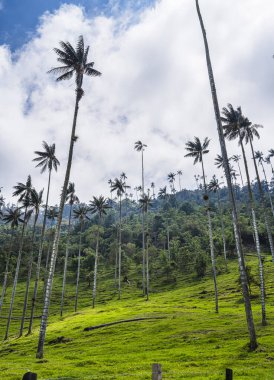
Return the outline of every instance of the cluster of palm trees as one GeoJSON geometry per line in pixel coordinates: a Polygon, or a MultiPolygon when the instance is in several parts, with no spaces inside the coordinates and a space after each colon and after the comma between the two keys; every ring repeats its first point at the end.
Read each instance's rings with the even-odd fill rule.
{"type": "MultiPolygon", "coordinates": [[[[74,310],[77,311],[79,283],[81,267],[82,235],[84,221],[97,213],[99,219],[96,237],[94,276],[92,296],[92,306],[95,308],[100,234],[100,227],[103,217],[112,203],[102,196],[94,197],[88,205],[81,204],[75,193],[75,187],[70,178],[74,147],[77,140],[76,129],[79,106],[84,94],[83,85],[84,75],[96,77],[102,74],[93,68],[94,62],[88,62],[89,47],[85,47],[83,38],[81,35],[75,48],[68,42],[60,42],[61,48],[54,48],[60,66],[51,69],[49,73],[58,74],[57,81],[71,79],[74,75],[76,84],[75,93],[75,104],[66,171],[58,208],[48,206],[52,170],[57,171],[59,162],[55,155],[55,144],[49,145],[43,141],[43,151],[36,151],[34,160],[43,173],[48,170],[48,181],[42,226],[40,233],[33,295],[28,333],[31,333],[37,296],[47,225],[47,220],[57,220],[53,233],[52,244],[46,258],[45,273],[44,303],[36,357],[43,358],[45,339],[51,294],[59,243],[64,206],[67,201],[70,208],[68,220],[60,312],[62,316],[63,311],[66,283],[66,278],[73,218],[78,219],[80,228],[78,247],[78,259],[74,310]]],[[[259,264],[262,313],[262,323],[266,324],[265,290],[262,258],[257,223],[257,212],[258,206],[255,201],[251,184],[245,148],[245,143],[250,145],[260,197],[260,207],[263,212],[270,250],[274,262],[274,252],[271,227],[273,223],[268,212],[268,202],[265,195],[267,193],[272,215],[274,216],[272,200],[267,181],[264,163],[271,165],[271,159],[274,155],[274,149],[269,150],[269,154],[265,159],[260,151],[254,151],[254,138],[259,138],[259,125],[251,123],[242,113],[241,107],[235,108],[230,104],[220,112],[206,34],[198,0],[195,1],[204,41],[208,73],[221,150],[221,154],[216,158],[215,163],[224,170],[231,203],[232,219],[248,328],[250,336],[250,348],[255,350],[257,343],[248,287],[245,261],[242,246],[235,192],[236,171],[231,165],[231,160],[237,164],[243,187],[244,181],[239,163],[241,156],[237,154],[228,159],[225,139],[238,141],[243,159],[245,170],[248,192],[249,210],[254,232],[254,238],[259,264]],[[259,165],[263,169],[264,183],[260,180],[259,165]]],[[[17,183],[13,196],[19,196],[18,207],[2,210],[4,199],[0,193],[0,213],[5,224],[10,222],[13,232],[21,224],[20,238],[5,337],[8,338],[26,231],[29,223],[33,221],[28,260],[28,267],[25,296],[19,336],[23,335],[33,265],[35,232],[42,203],[43,191],[37,192],[32,185],[31,177],[28,176],[26,183],[17,183]]],[[[203,198],[205,202],[209,233],[209,243],[215,293],[215,311],[219,312],[217,279],[213,238],[209,192],[219,193],[220,183],[215,175],[207,185],[204,163],[204,155],[208,153],[210,140],[207,136],[202,142],[197,136],[194,140],[186,142],[187,157],[194,157],[194,164],[201,163],[202,176],[196,179],[202,178],[203,198]]],[[[141,154],[141,186],[135,187],[137,200],[140,205],[142,225],[142,283],[143,293],[149,300],[149,277],[148,232],[147,213],[155,196],[155,183],[151,183],[152,195],[145,191],[144,170],[144,152],[147,145],[138,140],[133,148],[141,154]]],[[[126,174],[122,173],[119,178],[109,180],[111,195],[115,192],[118,200],[118,248],[116,256],[115,274],[118,270],[118,298],[121,299],[122,222],[122,197],[127,194],[126,174]]],[[[171,171],[167,177],[172,194],[176,197],[175,182],[176,175],[178,175],[180,192],[182,171],[178,170],[176,174],[171,171]]],[[[5,296],[11,248],[7,256],[0,306],[0,311],[5,296]]],[[[220,200],[218,194],[218,200],[225,260],[226,262],[226,245],[220,200]]],[[[168,199],[167,186],[159,189],[158,195],[159,199],[168,199]]],[[[15,233],[11,233],[10,247],[12,247],[15,233]]]]}

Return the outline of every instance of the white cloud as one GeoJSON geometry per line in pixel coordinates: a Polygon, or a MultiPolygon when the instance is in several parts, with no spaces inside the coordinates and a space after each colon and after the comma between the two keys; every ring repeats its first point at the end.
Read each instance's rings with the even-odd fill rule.
{"type": "MultiPolygon", "coordinates": [[[[145,154],[146,185],[154,181],[157,187],[164,186],[167,174],[171,171],[183,170],[183,187],[194,187],[194,173],[199,173],[200,167],[193,168],[191,159],[184,158],[184,143],[195,136],[211,138],[211,152],[204,161],[209,177],[215,170],[213,160],[219,149],[218,140],[207,74],[202,37],[193,0],[161,0],[152,8],[146,9],[141,13],[138,22],[128,26],[129,13],[118,18],[102,16],[91,18],[84,13],[82,8],[71,5],[64,5],[53,14],[43,14],[36,36],[12,58],[8,46],[0,46],[0,60],[1,116],[0,121],[1,143],[0,158],[1,184],[5,197],[9,197],[16,182],[23,182],[30,173],[37,188],[46,187],[46,175],[41,176],[31,161],[35,150],[40,150],[42,141],[55,142],[57,154],[62,166],[53,178],[51,202],[57,203],[64,176],[74,104],[74,81],[57,83],[46,72],[56,65],[56,57],[52,49],[61,39],[75,44],[79,35],[83,33],[86,43],[91,46],[90,59],[95,61],[95,67],[104,74],[99,78],[85,78],[84,86],[85,94],[80,105],[77,134],[79,138],[75,146],[71,180],[75,182],[78,195],[84,201],[88,201],[93,195],[108,194],[107,180],[125,172],[132,187],[140,184],[140,155],[133,149],[135,140],[141,140],[148,145],[145,154]]],[[[272,0],[249,0],[222,2],[214,0],[200,1],[210,47],[220,105],[224,106],[229,102],[235,106],[242,105],[243,112],[254,122],[265,125],[257,146],[263,152],[272,147],[274,134],[272,126],[274,83],[273,38],[272,18],[274,7],[272,0]]],[[[237,143],[229,143],[229,152],[238,153],[237,143]]]]}

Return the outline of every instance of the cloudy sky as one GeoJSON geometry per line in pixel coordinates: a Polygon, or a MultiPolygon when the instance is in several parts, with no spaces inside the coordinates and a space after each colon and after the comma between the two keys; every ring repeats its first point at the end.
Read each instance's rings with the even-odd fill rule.
{"type": "MultiPolygon", "coordinates": [[[[108,179],[118,177],[122,171],[127,174],[129,183],[133,188],[141,182],[141,155],[134,150],[134,142],[140,140],[148,146],[144,154],[146,188],[154,181],[157,189],[167,184],[166,177],[169,172],[183,171],[182,187],[195,188],[194,174],[200,174],[200,166],[193,167],[191,159],[185,157],[185,142],[198,135],[201,139],[207,136],[211,139],[210,152],[204,160],[209,179],[215,171],[214,158],[219,151],[219,147],[205,60],[203,43],[194,0],[161,0],[157,1],[103,0],[62,1],[52,0],[0,0],[0,144],[0,185],[6,200],[11,199],[12,187],[18,182],[25,182],[28,174],[32,176],[34,185],[38,190],[46,186],[47,174],[41,175],[32,161],[35,150],[41,150],[43,140],[49,144],[56,143],[56,154],[61,163],[58,173],[53,175],[51,204],[57,203],[64,177],[75,96],[73,80],[58,83],[46,72],[57,64],[53,47],[58,47],[59,40],[68,41],[75,45],[80,34],[84,35],[85,43],[90,46],[90,60],[95,62],[95,68],[104,74],[99,78],[84,77],[85,95],[81,101],[77,129],[78,140],[75,147],[71,179],[75,184],[80,200],[89,201],[93,195],[108,194],[108,179]]],[[[207,31],[220,106],[230,103],[235,107],[241,105],[243,113],[254,123],[262,124],[261,139],[256,142],[256,149],[264,151],[274,147],[274,61],[272,57],[274,50],[274,0],[200,0],[200,5],[207,31]]],[[[237,142],[228,143],[229,155],[239,153],[237,142]]]]}

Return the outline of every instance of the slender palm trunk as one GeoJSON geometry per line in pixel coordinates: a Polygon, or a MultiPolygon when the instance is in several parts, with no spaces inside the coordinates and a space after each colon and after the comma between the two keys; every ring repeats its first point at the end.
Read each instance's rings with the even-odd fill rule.
{"type": "Polygon", "coordinates": [[[63,314],[64,299],[65,293],[66,279],[67,271],[67,267],[69,251],[70,240],[71,226],[72,203],[70,206],[69,219],[67,235],[66,248],[65,256],[64,269],[63,275],[62,292],[61,297],[60,312],[60,316],[64,315],[63,314]]]}
{"type": "Polygon", "coordinates": [[[239,161],[237,161],[237,164],[240,176],[242,185],[243,188],[244,186],[244,185],[241,169],[239,163],[239,161]]]}
{"type": "Polygon", "coordinates": [[[170,232],[169,225],[167,222],[167,244],[168,258],[169,264],[171,260],[170,247],[170,232]]]}
{"type": "Polygon", "coordinates": [[[263,163],[261,161],[261,165],[263,170],[264,177],[266,184],[266,190],[269,198],[271,209],[273,215],[274,217],[274,211],[272,199],[271,194],[269,190],[267,179],[263,163]]]}
{"type": "MultiPolygon", "coordinates": [[[[145,222],[144,211],[142,207],[142,255],[143,253],[142,262],[142,282],[143,294],[144,296],[146,292],[145,290],[146,274],[145,270],[146,266],[146,256],[145,237],[145,230],[144,232],[145,226],[144,227],[145,222]]],[[[144,194],[144,171],[143,154],[143,150],[142,148],[141,155],[142,153],[141,159],[142,157],[142,197],[144,194]]]]}
{"type": "MultiPolygon", "coordinates": [[[[115,283],[115,289],[117,286],[117,277],[118,261],[118,253],[119,247],[117,251],[117,249],[115,249],[115,275],[114,273],[115,279],[114,277],[115,283]]],[[[119,246],[119,227],[117,224],[116,235],[116,236],[118,244],[119,246]]]]}
{"type": "Polygon", "coordinates": [[[95,256],[94,273],[94,281],[93,285],[92,302],[92,306],[94,309],[95,305],[96,294],[97,280],[98,262],[99,250],[99,226],[101,223],[101,216],[99,219],[99,223],[96,236],[96,251],[95,256]]]}
{"type": "Polygon", "coordinates": [[[122,299],[121,298],[121,243],[121,233],[122,225],[121,200],[121,196],[120,194],[119,205],[119,230],[118,249],[118,300],[122,299]]]}
{"type": "Polygon", "coordinates": [[[47,191],[46,201],[43,219],[42,231],[41,232],[40,242],[37,261],[36,272],[35,278],[34,289],[32,298],[32,302],[30,318],[28,332],[29,335],[32,331],[33,321],[34,316],[35,306],[38,291],[39,277],[40,279],[41,262],[43,251],[44,238],[46,226],[46,218],[48,206],[49,192],[50,188],[51,176],[51,170],[49,170],[48,184],[47,191]]]}
{"type": "Polygon", "coordinates": [[[256,350],[257,344],[256,333],[253,318],[252,310],[249,293],[246,270],[241,241],[237,210],[236,206],[235,197],[233,190],[226,147],[223,131],[217,95],[212,67],[210,58],[209,49],[202,17],[200,12],[198,0],[196,0],[196,7],[201,28],[205,47],[206,58],[209,80],[211,91],[214,110],[222,155],[224,162],[224,167],[229,193],[232,209],[232,216],[236,247],[238,257],[239,269],[243,295],[245,308],[246,317],[250,341],[249,345],[251,350],[256,350]]]}
{"type": "MultiPolygon", "coordinates": [[[[148,220],[146,221],[147,225],[146,242],[146,299],[148,302],[149,298],[150,286],[149,269],[149,246],[148,241],[149,243],[148,234],[148,220]]],[[[146,217],[147,219],[147,214],[146,217]]]]}
{"type": "Polygon", "coordinates": [[[18,279],[19,272],[21,261],[23,247],[24,239],[24,235],[27,223],[27,208],[25,208],[25,213],[24,220],[21,233],[19,249],[15,274],[12,292],[8,317],[5,335],[4,340],[7,340],[9,335],[9,331],[11,320],[14,302],[16,290],[18,279]]]}
{"type": "Polygon", "coordinates": [[[60,202],[58,215],[57,226],[55,231],[55,235],[53,243],[52,251],[49,274],[47,282],[46,291],[44,302],[44,306],[41,320],[37,351],[36,356],[38,358],[43,358],[44,345],[45,341],[47,323],[49,311],[50,300],[51,294],[56,261],[58,252],[58,248],[59,242],[62,217],[65,201],[67,189],[69,181],[71,167],[72,163],[73,151],[75,139],[76,124],[80,100],[82,95],[82,79],[79,86],[76,91],[76,98],[74,114],[70,141],[70,145],[67,166],[66,171],[60,202]]]}
{"type": "Polygon", "coordinates": [[[14,243],[14,238],[15,237],[11,236],[11,240],[7,257],[6,262],[5,270],[4,275],[2,290],[0,302],[0,314],[1,316],[2,307],[4,302],[4,298],[6,293],[7,284],[9,265],[10,259],[12,251],[13,241],[14,243]]]}
{"type": "MultiPolygon", "coordinates": [[[[251,213],[253,228],[255,240],[256,250],[258,258],[259,266],[260,287],[261,293],[262,320],[262,324],[265,325],[267,324],[266,316],[265,301],[265,290],[264,279],[263,264],[261,254],[259,237],[256,217],[255,210],[254,200],[252,191],[247,161],[242,139],[240,139],[240,143],[242,151],[247,179],[248,191],[249,201],[251,213]]],[[[239,133],[239,137],[240,135],[240,128],[238,126],[239,133]]]]}
{"type": "Polygon", "coordinates": [[[79,284],[80,274],[81,258],[82,240],[82,235],[83,221],[81,221],[80,226],[80,234],[78,252],[78,262],[77,271],[76,286],[75,301],[75,305],[74,310],[76,313],[78,306],[78,302],[79,284]]]}
{"type": "Polygon", "coordinates": [[[260,203],[263,210],[265,222],[266,229],[268,237],[270,249],[272,257],[272,261],[274,262],[274,250],[272,234],[270,226],[270,224],[267,212],[268,208],[266,202],[265,195],[262,186],[260,178],[256,160],[255,159],[255,155],[252,141],[251,139],[249,140],[252,153],[252,156],[254,164],[259,191],[260,197],[260,203]]]}
{"type": "Polygon", "coordinates": [[[26,285],[23,310],[20,328],[19,335],[20,338],[23,334],[25,320],[27,308],[30,284],[32,271],[34,247],[35,231],[39,212],[37,212],[34,219],[32,235],[31,242],[30,256],[29,258],[28,269],[26,285]]]}
{"type": "Polygon", "coordinates": [[[217,277],[216,270],[216,265],[214,249],[212,226],[211,216],[209,206],[209,200],[207,192],[207,187],[205,177],[206,179],[205,174],[203,161],[203,157],[202,156],[201,162],[202,166],[203,178],[205,195],[208,223],[209,232],[210,250],[211,260],[212,266],[213,280],[214,284],[215,300],[215,310],[217,314],[219,312],[218,295],[217,277]]]}
{"type": "Polygon", "coordinates": [[[223,247],[224,257],[226,269],[227,271],[227,258],[226,245],[224,225],[223,216],[223,212],[220,200],[219,188],[217,191],[218,203],[218,207],[221,220],[221,227],[222,235],[223,247]]]}

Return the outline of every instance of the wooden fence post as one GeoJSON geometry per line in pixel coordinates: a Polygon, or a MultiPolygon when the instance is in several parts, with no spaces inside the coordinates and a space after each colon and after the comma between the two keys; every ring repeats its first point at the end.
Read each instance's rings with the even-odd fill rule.
{"type": "Polygon", "coordinates": [[[232,369],[226,368],[226,380],[233,380],[233,373],[232,369]]]}
{"type": "Polygon", "coordinates": [[[160,364],[152,364],[152,380],[162,380],[162,369],[160,364]]]}

